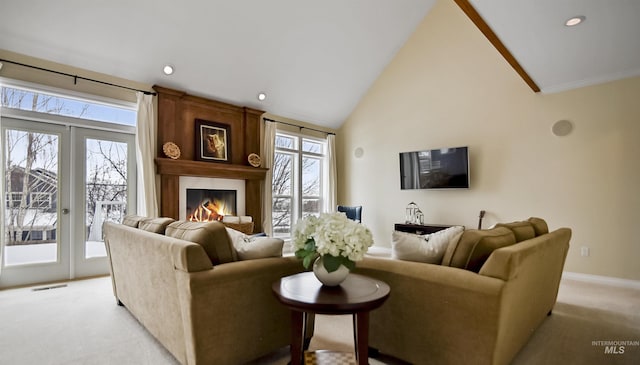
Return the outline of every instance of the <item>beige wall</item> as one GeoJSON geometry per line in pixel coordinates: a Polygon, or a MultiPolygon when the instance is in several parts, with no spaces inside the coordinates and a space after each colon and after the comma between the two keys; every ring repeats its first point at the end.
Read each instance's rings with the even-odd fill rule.
{"type": "Polygon", "coordinates": [[[461,224],[473,229],[477,226],[479,210],[487,210],[483,227],[502,221],[522,220],[532,216],[545,217],[551,229],[566,226],[573,229],[573,237],[565,269],[574,272],[640,280],[640,236],[634,228],[640,223],[640,77],[554,94],[535,94],[520,78],[452,1],[440,0],[368,92],[338,133],[339,204],[363,205],[363,222],[373,230],[376,245],[389,246],[393,223],[403,221],[406,204],[412,201],[418,204],[429,223],[461,224]],[[398,152],[460,145],[470,146],[472,180],[470,190],[431,191],[427,190],[400,191],[398,152]],[[550,130],[553,123],[562,119],[571,120],[575,130],[567,137],[555,137],[550,130]],[[590,247],[590,257],[580,257],[581,246],[590,247]],[[363,156],[357,159],[353,153],[358,146],[364,150],[363,156]]]}

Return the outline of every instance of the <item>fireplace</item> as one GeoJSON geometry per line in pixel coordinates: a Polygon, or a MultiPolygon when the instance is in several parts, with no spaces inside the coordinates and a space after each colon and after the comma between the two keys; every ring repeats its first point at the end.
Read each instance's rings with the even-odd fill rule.
{"type": "Polygon", "coordinates": [[[213,220],[222,220],[222,216],[241,216],[245,215],[245,185],[243,180],[214,178],[192,177],[182,176],[179,180],[179,219],[184,220],[190,220],[194,218],[213,220]],[[215,214],[211,214],[206,210],[215,210],[215,214]],[[197,209],[198,211],[196,217],[192,217],[197,209]]]}
{"type": "Polygon", "coordinates": [[[221,221],[225,215],[237,216],[237,194],[236,190],[206,189],[194,189],[186,188],[186,206],[187,220],[194,221],[221,221]]]}

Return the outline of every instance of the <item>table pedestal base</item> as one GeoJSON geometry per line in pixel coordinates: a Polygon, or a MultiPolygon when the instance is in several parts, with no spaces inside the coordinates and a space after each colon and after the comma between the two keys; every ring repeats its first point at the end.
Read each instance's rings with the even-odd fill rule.
{"type": "MultiPolygon", "coordinates": [[[[291,365],[298,365],[307,364],[305,351],[308,347],[310,339],[305,339],[304,334],[308,333],[306,326],[308,322],[307,317],[309,313],[292,310],[291,313],[292,324],[290,353],[291,355],[291,365]]],[[[355,356],[355,360],[354,364],[363,365],[368,365],[368,343],[369,315],[369,311],[358,312],[353,314],[353,320],[355,356]]]]}

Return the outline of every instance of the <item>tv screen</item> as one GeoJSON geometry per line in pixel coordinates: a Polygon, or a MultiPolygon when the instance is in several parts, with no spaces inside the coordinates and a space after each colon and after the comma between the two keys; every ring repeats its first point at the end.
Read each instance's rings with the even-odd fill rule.
{"type": "Polygon", "coordinates": [[[469,189],[469,170],[468,147],[456,147],[454,148],[446,148],[409,152],[402,152],[399,154],[400,164],[400,171],[401,189],[469,189]]]}

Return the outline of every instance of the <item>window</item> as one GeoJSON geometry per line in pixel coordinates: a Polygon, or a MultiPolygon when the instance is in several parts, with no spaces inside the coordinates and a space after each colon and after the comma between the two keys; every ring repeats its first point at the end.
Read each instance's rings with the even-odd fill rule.
{"type": "Polygon", "coordinates": [[[132,126],[136,125],[137,111],[130,107],[121,107],[112,104],[102,103],[96,101],[57,95],[53,93],[44,92],[41,90],[36,91],[25,88],[2,86],[0,100],[3,107],[71,117],[132,126]]]}
{"type": "Polygon", "coordinates": [[[8,208],[12,208],[19,207],[21,203],[22,193],[17,193],[13,192],[11,193],[7,192],[6,195],[6,207],[8,208]]]}
{"type": "Polygon", "coordinates": [[[34,192],[30,194],[31,196],[30,204],[32,208],[50,208],[51,206],[52,195],[53,194],[49,193],[34,192]]]}
{"type": "Polygon", "coordinates": [[[273,201],[272,213],[274,236],[282,238],[290,237],[292,226],[301,217],[320,214],[324,195],[323,176],[326,159],[326,144],[325,140],[282,132],[276,132],[274,163],[273,165],[272,196],[273,201]]]}

